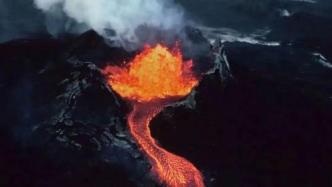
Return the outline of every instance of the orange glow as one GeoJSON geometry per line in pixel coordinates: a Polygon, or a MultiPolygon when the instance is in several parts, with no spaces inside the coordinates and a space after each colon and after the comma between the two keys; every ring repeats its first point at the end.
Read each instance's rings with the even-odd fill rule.
{"type": "Polygon", "coordinates": [[[130,132],[142,150],[147,156],[152,166],[152,172],[157,176],[161,183],[171,187],[204,187],[203,179],[201,174],[192,163],[181,157],[171,153],[158,146],[158,145],[151,135],[149,125],[151,120],[168,104],[174,100],[174,98],[179,98],[188,95],[194,87],[198,84],[198,80],[193,74],[191,69],[192,65],[192,61],[183,62],[181,51],[177,48],[171,52],[167,47],[158,44],[155,48],[147,47],[139,54],[135,57],[133,61],[123,67],[119,67],[109,66],[104,69],[104,74],[107,76],[107,80],[111,87],[121,96],[127,100],[132,104],[133,109],[128,116],[128,123],[130,132]]]}
{"type": "Polygon", "coordinates": [[[167,47],[160,45],[160,44],[153,48],[146,46],[143,52],[137,55],[132,62],[131,62],[125,67],[121,68],[119,67],[109,66],[105,68],[104,73],[108,74],[109,76],[108,82],[116,92],[126,99],[144,102],[156,99],[162,99],[171,96],[183,96],[189,94],[191,90],[198,82],[191,72],[192,61],[182,62],[182,55],[177,47],[174,51],[170,51],[167,47]]]}

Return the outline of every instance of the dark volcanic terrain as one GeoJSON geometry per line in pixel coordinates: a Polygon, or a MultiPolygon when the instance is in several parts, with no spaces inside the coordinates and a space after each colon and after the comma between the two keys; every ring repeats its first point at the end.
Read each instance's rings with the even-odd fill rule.
{"type": "MultiPolygon", "coordinates": [[[[293,0],[233,0],[187,1],[179,0],[190,16],[205,24],[198,29],[186,27],[186,40],[182,46],[186,58],[194,58],[195,72],[202,76],[199,86],[185,99],[168,107],[151,122],[152,135],[166,149],[191,161],[203,173],[206,186],[225,187],[298,187],[332,187],[332,162],[332,57],[332,3],[328,0],[307,1],[293,0]],[[220,52],[209,45],[212,40],[221,40],[223,48],[220,52]]],[[[25,8],[28,1],[17,1],[18,4],[0,0],[0,19],[0,36],[0,81],[0,186],[7,187],[25,186],[32,187],[78,186],[83,187],[158,186],[149,172],[151,166],[128,132],[126,120],[130,107],[106,83],[100,70],[108,64],[119,64],[132,58],[138,51],[129,52],[105,40],[91,30],[80,35],[65,33],[52,37],[53,25],[42,25],[44,17],[34,9],[25,8]],[[10,12],[18,6],[22,8],[21,14],[29,19],[20,19],[10,12]],[[32,20],[35,24],[26,24],[32,20]]]]}

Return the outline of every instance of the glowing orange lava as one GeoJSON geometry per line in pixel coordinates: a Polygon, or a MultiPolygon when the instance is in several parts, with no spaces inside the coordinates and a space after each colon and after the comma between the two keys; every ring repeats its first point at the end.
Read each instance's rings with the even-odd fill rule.
{"type": "Polygon", "coordinates": [[[112,88],[121,96],[132,103],[133,110],[128,117],[128,123],[130,131],[134,138],[148,158],[152,166],[152,172],[157,175],[161,183],[171,187],[203,187],[204,185],[202,176],[198,169],[191,163],[185,159],[169,152],[160,147],[152,137],[149,126],[150,121],[168,104],[173,101],[189,94],[194,87],[198,84],[198,80],[192,72],[192,61],[183,62],[181,52],[177,47],[172,51],[166,47],[159,44],[153,48],[148,46],[129,63],[122,67],[108,66],[104,69],[104,73],[107,77],[108,82],[112,88]]]}

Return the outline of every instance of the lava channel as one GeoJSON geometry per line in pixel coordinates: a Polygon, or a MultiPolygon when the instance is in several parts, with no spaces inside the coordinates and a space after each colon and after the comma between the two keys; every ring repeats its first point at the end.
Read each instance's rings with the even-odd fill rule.
{"type": "Polygon", "coordinates": [[[103,71],[107,78],[108,83],[116,93],[132,104],[132,110],[128,116],[128,123],[130,132],[141,149],[146,155],[152,166],[152,173],[156,175],[161,183],[171,187],[204,187],[203,178],[200,172],[192,163],[181,157],[173,154],[160,147],[151,135],[149,126],[150,122],[158,113],[162,111],[165,106],[189,94],[199,81],[194,75],[192,71],[192,60],[183,62],[181,52],[177,46],[173,51],[160,44],[152,48],[148,46],[130,62],[121,67],[115,66],[107,66],[103,71]]]}

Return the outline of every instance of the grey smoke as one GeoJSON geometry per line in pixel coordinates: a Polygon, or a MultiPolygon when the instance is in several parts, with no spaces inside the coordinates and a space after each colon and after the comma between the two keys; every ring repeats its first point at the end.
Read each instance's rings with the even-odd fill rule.
{"type": "MultiPolygon", "coordinates": [[[[137,34],[137,28],[141,27],[150,28],[157,28],[161,30],[172,30],[172,32],[177,32],[182,29],[183,21],[183,11],[181,7],[176,5],[172,0],[34,0],[35,5],[47,15],[49,19],[60,18],[62,14],[81,25],[80,29],[92,29],[105,37],[124,42],[136,43],[140,41],[137,34]],[[109,35],[109,30],[115,31],[115,35],[109,35]]],[[[64,27],[64,30],[73,28],[69,26],[68,28],[64,27]]],[[[81,30],[76,27],[76,31],[81,30]]]]}

